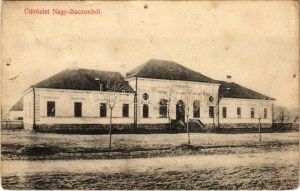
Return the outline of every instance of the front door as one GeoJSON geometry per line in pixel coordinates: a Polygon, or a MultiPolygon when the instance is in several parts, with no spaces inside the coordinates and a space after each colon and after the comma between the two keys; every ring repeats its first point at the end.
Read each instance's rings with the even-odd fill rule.
{"type": "Polygon", "coordinates": [[[184,123],[185,121],[185,106],[183,101],[181,100],[179,100],[176,105],[176,120],[179,120],[177,121],[182,120],[184,123]]]}

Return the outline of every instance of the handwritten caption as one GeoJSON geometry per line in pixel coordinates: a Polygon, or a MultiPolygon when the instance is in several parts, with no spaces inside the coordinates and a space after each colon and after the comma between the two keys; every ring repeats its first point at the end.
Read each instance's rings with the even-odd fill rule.
{"type": "Polygon", "coordinates": [[[101,10],[99,9],[56,9],[58,8],[50,9],[37,9],[25,8],[24,11],[25,14],[32,15],[48,15],[52,14],[53,15],[59,15],[63,16],[70,15],[98,15],[102,14],[101,10]]]}

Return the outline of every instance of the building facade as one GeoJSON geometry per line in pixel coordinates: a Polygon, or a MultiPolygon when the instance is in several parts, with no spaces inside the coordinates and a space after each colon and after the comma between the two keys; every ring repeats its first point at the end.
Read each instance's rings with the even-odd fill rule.
{"type": "Polygon", "coordinates": [[[107,128],[111,121],[116,128],[167,128],[172,124],[180,121],[182,125],[192,122],[198,122],[199,128],[228,127],[255,127],[260,120],[263,127],[272,127],[274,99],[234,83],[214,80],[200,73],[191,70],[171,61],[153,59],[127,73],[125,77],[118,73],[83,69],[67,69],[45,80],[33,85],[24,92],[23,99],[24,125],[26,129],[59,128],[71,129],[75,126],[82,128],[107,128]]]}

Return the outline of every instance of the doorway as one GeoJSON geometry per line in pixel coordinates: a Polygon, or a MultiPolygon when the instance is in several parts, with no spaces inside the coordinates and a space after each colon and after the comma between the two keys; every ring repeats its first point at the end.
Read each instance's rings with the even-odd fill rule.
{"type": "Polygon", "coordinates": [[[185,106],[183,101],[181,100],[179,100],[176,105],[176,119],[177,121],[181,120],[181,121],[185,122],[185,106]]]}

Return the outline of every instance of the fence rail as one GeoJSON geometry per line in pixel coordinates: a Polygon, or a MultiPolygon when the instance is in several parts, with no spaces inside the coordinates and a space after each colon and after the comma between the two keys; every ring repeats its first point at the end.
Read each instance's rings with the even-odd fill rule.
{"type": "Polygon", "coordinates": [[[23,121],[21,120],[1,120],[1,129],[4,130],[9,130],[22,129],[24,128],[23,121]]]}

